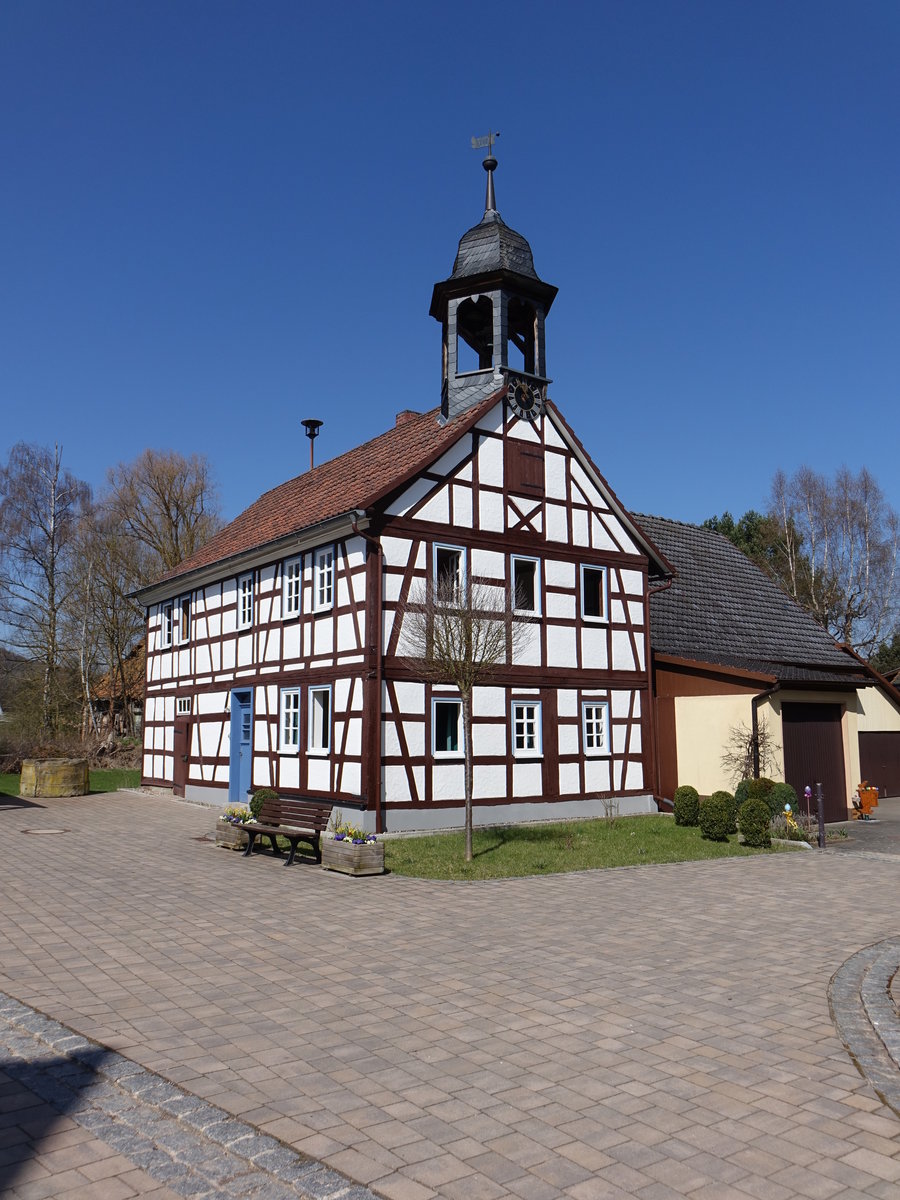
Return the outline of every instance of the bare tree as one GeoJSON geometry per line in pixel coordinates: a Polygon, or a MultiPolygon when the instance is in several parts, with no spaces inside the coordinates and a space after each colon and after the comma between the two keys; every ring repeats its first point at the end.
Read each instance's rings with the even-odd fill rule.
{"type": "Polygon", "coordinates": [[[762,716],[758,721],[755,730],[751,724],[739,723],[730,728],[727,742],[720,757],[721,766],[728,772],[736,786],[741,780],[767,776],[775,764],[775,750],[773,738],[766,719],[762,716]]]}
{"type": "Polygon", "coordinates": [[[895,587],[900,546],[900,517],[887,502],[877,482],[864,467],[856,476],[844,467],[831,480],[805,466],[789,478],[779,471],[773,483],[770,513],[778,521],[778,580],[838,641],[845,642],[863,655],[872,652],[896,621],[900,605],[895,587]]]}
{"type": "Polygon", "coordinates": [[[465,835],[465,861],[472,861],[473,816],[472,811],[473,775],[472,707],[474,688],[495,678],[502,669],[514,663],[516,652],[524,648],[534,632],[529,619],[514,614],[514,597],[502,587],[446,575],[434,586],[420,588],[398,610],[397,619],[402,621],[399,652],[411,668],[429,682],[450,684],[458,691],[462,709],[464,757],[465,835]]]}
{"type": "Polygon", "coordinates": [[[61,449],[58,445],[52,450],[19,442],[11,451],[6,467],[0,468],[0,614],[11,632],[13,644],[41,663],[40,729],[50,734],[59,723],[60,680],[59,673],[63,650],[63,620],[73,589],[76,530],[90,499],[89,487],[62,467],[61,449]]]}
{"type": "Polygon", "coordinates": [[[221,526],[217,492],[206,457],[196,454],[187,459],[176,452],[147,449],[132,463],[119,465],[108,472],[109,493],[104,503],[129,537],[152,552],[146,564],[150,576],[172,569],[207,541],[221,526]]]}

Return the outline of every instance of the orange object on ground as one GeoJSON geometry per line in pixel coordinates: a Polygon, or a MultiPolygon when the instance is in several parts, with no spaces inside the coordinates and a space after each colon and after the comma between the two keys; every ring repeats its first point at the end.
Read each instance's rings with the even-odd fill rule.
{"type": "Polygon", "coordinates": [[[872,810],[878,806],[878,788],[871,786],[864,780],[857,788],[859,800],[853,800],[853,819],[870,819],[872,810]]]}

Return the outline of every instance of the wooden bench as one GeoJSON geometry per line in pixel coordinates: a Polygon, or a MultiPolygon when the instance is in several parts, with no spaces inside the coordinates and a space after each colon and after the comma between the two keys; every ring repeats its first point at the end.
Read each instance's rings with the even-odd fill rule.
{"type": "Polygon", "coordinates": [[[333,805],[309,798],[277,798],[264,800],[258,819],[245,823],[240,827],[248,834],[248,843],[243,857],[251,856],[256,838],[269,838],[274,856],[281,857],[276,838],[281,837],[290,842],[290,854],[284,865],[289,866],[293,863],[298,843],[304,841],[312,847],[317,862],[321,862],[320,834],[326,829],[331,816],[333,805]]]}

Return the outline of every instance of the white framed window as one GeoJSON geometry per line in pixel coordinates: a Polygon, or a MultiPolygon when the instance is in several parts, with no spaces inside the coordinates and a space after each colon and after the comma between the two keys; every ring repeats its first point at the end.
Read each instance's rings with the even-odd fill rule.
{"type": "Polygon", "coordinates": [[[539,757],[542,752],[541,719],[541,703],[537,701],[513,701],[512,706],[512,736],[513,754],[517,757],[539,757]]]}
{"type": "Polygon", "coordinates": [[[313,582],[314,610],[321,611],[329,609],[333,606],[334,590],[334,548],[330,546],[316,551],[314,559],[314,578],[313,582]]]}
{"type": "Polygon", "coordinates": [[[192,698],[188,696],[189,697],[176,697],[176,715],[181,716],[190,715],[192,710],[192,698]]]}
{"type": "Polygon", "coordinates": [[[298,753],[300,746],[300,718],[301,690],[297,688],[282,688],[280,695],[281,702],[280,715],[280,753],[298,753]]]}
{"type": "Polygon", "coordinates": [[[283,570],[282,593],[282,617],[287,618],[298,616],[301,611],[302,577],[302,557],[296,557],[285,561],[283,570]]]}
{"type": "Polygon", "coordinates": [[[453,698],[432,698],[432,751],[436,758],[454,758],[462,756],[464,752],[464,734],[463,730],[461,700],[453,698]]]}
{"type": "Polygon", "coordinates": [[[253,574],[249,573],[238,578],[238,611],[237,620],[238,628],[246,628],[252,625],[253,619],[253,574]]]}
{"type": "Polygon", "coordinates": [[[512,564],[512,586],[514,611],[530,615],[540,615],[540,563],[538,559],[529,558],[513,555],[511,560],[512,564]]]}
{"type": "Polygon", "coordinates": [[[609,708],[608,702],[587,701],[582,704],[582,721],[584,754],[591,756],[602,756],[610,754],[609,708]]]}
{"type": "Polygon", "coordinates": [[[172,645],[173,636],[174,614],[174,602],[170,601],[163,604],[161,608],[160,641],[161,647],[166,648],[172,645]]]}
{"type": "Polygon", "coordinates": [[[331,751],[331,685],[309,687],[309,698],[308,739],[307,748],[308,754],[325,755],[331,751]]]}
{"type": "Polygon", "coordinates": [[[608,621],[608,573],[606,567],[581,565],[581,602],[582,618],[588,621],[603,622],[608,621]]]}
{"type": "Polygon", "coordinates": [[[465,586],[465,550],[461,547],[435,543],[433,550],[433,577],[434,593],[438,602],[450,603],[456,601],[462,596],[465,586]]]}
{"type": "Polygon", "coordinates": [[[179,629],[178,638],[180,645],[189,642],[191,634],[191,596],[187,595],[180,598],[179,605],[179,629]]]}

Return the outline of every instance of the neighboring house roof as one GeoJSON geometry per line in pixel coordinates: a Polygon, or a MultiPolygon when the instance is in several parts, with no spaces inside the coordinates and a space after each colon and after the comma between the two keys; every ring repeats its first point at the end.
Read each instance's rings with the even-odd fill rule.
{"type": "MultiPolygon", "coordinates": [[[[153,584],[135,593],[142,603],[151,603],[178,592],[179,581],[194,582],[227,562],[232,570],[250,554],[268,548],[274,553],[294,538],[319,529],[331,521],[347,523],[389,498],[428,467],[465,434],[506,392],[506,385],[454,418],[442,422],[439,408],[424,413],[404,412],[398,415],[395,426],[382,435],[268,491],[188,558],[153,584]]],[[[602,491],[651,561],[651,575],[665,577],[670,571],[658,551],[622,505],[555,407],[547,403],[562,432],[587,470],[594,475],[602,491]]]]}
{"type": "MultiPolygon", "coordinates": [[[[123,663],[126,697],[130,700],[143,700],[146,666],[146,646],[142,641],[128,654],[123,663]]],[[[107,702],[111,699],[115,700],[121,698],[121,688],[118,673],[109,672],[91,687],[92,699],[96,702],[107,702]]]]}
{"type": "Polygon", "coordinates": [[[638,522],[676,570],[670,587],[651,594],[651,645],[656,654],[774,676],[779,682],[866,684],[867,676],[821,626],[719,532],[663,518],[634,514],[638,522]]]}

